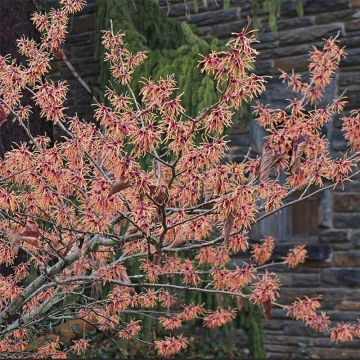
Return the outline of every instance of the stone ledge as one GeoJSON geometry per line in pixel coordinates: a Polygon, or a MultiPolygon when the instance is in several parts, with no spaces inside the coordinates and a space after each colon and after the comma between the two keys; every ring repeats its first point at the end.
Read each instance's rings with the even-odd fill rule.
{"type": "Polygon", "coordinates": [[[333,197],[333,201],[334,211],[337,212],[345,213],[352,212],[360,212],[360,193],[354,192],[350,192],[348,193],[334,193],[333,197]]]}
{"type": "Polygon", "coordinates": [[[330,269],[325,269],[322,273],[322,279],[324,283],[333,285],[338,284],[342,284],[349,287],[360,287],[360,268],[343,269],[341,268],[332,268],[330,269]]]}
{"type": "Polygon", "coordinates": [[[333,218],[335,228],[341,228],[339,229],[345,228],[360,229],[360,214],[354,213],[356,214],[350,213],[336,213],[333,218]]]}

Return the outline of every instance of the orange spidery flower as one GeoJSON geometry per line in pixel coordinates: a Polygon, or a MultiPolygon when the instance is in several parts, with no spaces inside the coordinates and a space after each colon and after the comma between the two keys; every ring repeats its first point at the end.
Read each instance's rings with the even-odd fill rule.
{"type": "Polygon", "coordinates": [[[146,273],[146,279],[150,281],[151,282],[156,282],[158,279],[161,269],[160,265],[153,263],[147,260],[144,260],[142,263],[140,268],[146,273]]]}
{"type": "Polygon", "coordinates": [[[102,280],[105,282],[107,281],[116,280],[121,280],[125,282],[129,282],[129,279],[126,272],[126,268],[123,265],[119,264],[113,264],[106,267],[101,268],[96,271],[96,276],[97,276],[102,280]]]}
{"type": "Polygon", "coordinates": [[[15,256],[14,252],[12,246],[13,246],[16,246],[16,244],[13,244],[11,245],[2,241],[0,241],[0,264],[4,264],[7,266],[9,266],[13,264],[15,256]]]}
{"type": "Polygon", "coordinates": [[[37,45],[37,44],[34,39],[28,39],[25,37],[23,37],[17,40],[17,46],[20,54],[21,54],[30,58],[36,56],[39,52],[37,45]]]}
{"type": "Polygon", "coordinates": [[[228,280],[231,273],[231,271],[226,269],[222,269],[216,268],[211,272],[211,275],[214,281],[214,288],[222,290],[228,288],[228,280]]]}
{"type": "Polygon", "coordinates": [[[253,290],[251,294],[251,301],[256,305],[260,305],[267,302],[272,302],[279,296],[278,291],[280,283],[279,279],[277,278],[276,274],[267,272],[261,276],[259,281],[253,285],[253,290]]]}
{"type": "Polygon", "coordinates": [[[353,336],[354,337],[351,325],[343,323],[339,323],[335,327],[331,329],[330,333],[330,337],[332,341],[339,342],[347,342],[353,340],[353,336]]]}
{"type": "Polygon", "coordinates": [[[260,157],[256,159],[249,159],[246,163],[246,172],[248,172],[251,176],[255,177],[256,176],[260,173],[260,169],[261,159],[260,157]]]}
{"type": "Polygon", "coordinates": [[[184,261],[182,265],[181,270],[183,278],[185,284],[189,285],[190,284],[196,285],[200,283],[202,281],[201,280],[198,274],[191,261],[187,259],[187,260],[184,261]]]}
{"type": "Polygon", "coordinates": [[[167,330],[171,330],[176,329],[182,326],[182,323],[180,318],[176,316],[172,316],[174,317],[160,317],[159,320],[162,326],[167,330]]]}
{"type": "Polygon", "coordinates": [[[54,296],[54,289],[52,288],[47,288],[49,289],[44,290],[38,294],[29,301],[23,306],[25,312],[29,312],[35,309],[42,303],[50,299],[54,296]]]}
{"type": "Polygon", "coordinates": [[[36,355],[41,359],[50,357],[52,358],[56,358],[54,357],[58,352],[59,347],[60,349],[60,344],[58,336],[57,339],[53,341],[51,341],[39,347],[39,348],[36,355]]]}
{"type": "Polygon", "coordinates": [[[185,110],[181,104],[181,100],[180,97],[182,96],[177,96],[176,98],[163,102],[163,103],[159,110],[163,116],[166,116],[175,117],[185,113],[185,110]]]}
{"type": "Polygon", "coordinates": [[[215,248],[213,247],[208,246],[200,249],[199,253],[196,257],[197,261],[198,259],[199,264],[212,264],[215,262],[216,256],[217,253],[215,248]]]}
{"type": "Polygon", "coordinates": [[[246,263],[241,267],[236,266],[235,270],[233,272],[229,273],[228,280],[228,288],[236,291],[242,288],[250,283],[255,277],[256,268],[255,268],[253,264],[246,263]]]}
{"type": "Polygon", "coordinates": [[[161,306],[168,308],[176,303],[176,297],[175,295],[171,295],[168,291],[163,291],[165,290],[161,291],[160,291],[158,295],[158,299],[161,304],[161,306]]]}
{"type": "Polygon", "coordinates": [[[13,212],[17,210],[18,206],[16,195],[11,192],[5,191],[7,190],[0,189],[0,209],[7,211],[13,212]]]}
{"type": "Polygon", "coordinates": [[[359,338],[360,338],[360,319],[358,319],[357,323],[352,326],[352,330],[354,337],[359,338]]]}
{"type": "Polygon", "coordinates": [[[34,12],[31,18],[31,19],[38,31],[43,32],[48,31],[50,24],[50,22],[48,16],[45,14],[34,12]]]}
{"type": "Polygon", "coordinates": [[[297,246],[290,250],[286,257],[284,259],[284,263],[288,265],[291,269],[305,262],[307,251],[305,248],[305,244],[303,244],[297,246]]]}
{"type": "Polygon", "coordinates": [[[123,311],[128,308],[131,304],[132,301],[130,291],[132,291],[128,288],[117,285],[115,285],[112,291],[109,293],[108,298],[108,311],[111,313],[115,313],[123,311]]]}
{"type": "Polygon", "coordinates": [[[144,156],[147,152],[151,152],[152,148],[156,146],[159,140],[159,135],[156,128],[154,123],[150,122],[149,124],[131,131],[131,140],[134,145],[134,149],[133,154],[135,157],[144,156]]]}
{"type": "Polygon", "coordinates": [[[120,94],[122,95],[117,94],[114,90],[107,88],[106,87],[105,95],[108,100],[109,100],[111,104],[115,109],[117,111],[125,113],[131,110],[130,105],[130,98],[126,95],[120,94]]]}
{"type": "Polygon", "coordinates": [[[260,193],[263,198],[265,198],[265,209],[267,212],[272,211],[277,209],[283,204],[282,200],[286,195],[288,190],[279,184],[271,181],[271,182],[260,183],[260,193]]]}
{"type": "Polygon", "coordinates": [[[98,106],[97,104],[97,109],[95,111],[95,118],[100,121],[100,123],[106,127],[109,127],[113,125],[118,121],[118,117],[116,113],[109,107],[108,107],[103,104],[99,104],[98,106]]]}
{"type": "Polygon", "coordinates": [[[181,259],[175,256],[169,256],[164,263],[162,268],[162,272],[178,272],[181,266],[181,259]]]}
{"type": "Polygon", "coordinates": [[[66,82],[58,82],[56,87],[54,81],[46,81],[41,84],[34,87],[35,92],[35,96],[34,96],[36,104],[41,108],[41,116],[46,118],[48,120],[54,121],[55,123],[63,120],[64,116],[64,112],[63,102],[65,101],[68,88],[66,82]]]}
{"type": "Polygon", "coordinates": [[[273,237],[272,236],[268,236],[263,239],[262,244],[257,244],[253,245],[252,254],[256,262],[260,265],[261,265],[267,262],[270,258],[274,249],[275,245],[275,241],[273,237]]]}
{"type": "Polygon", "coordinates": [[[205,124],[205,131],[208,132],[212,132],[217,134],[221,134],[223,132],[224,128],[230,126],[232,122],[232,113],[229,108],[229,107],[224,104],[221,104],[213,109],[207,118],[204,120],[205,124]]]}
{"type": "Polygon", "coordinates": [[[209,218],[204,216],[198,218],[187,223],[187,227],[188,227],[187,231],[188,235],[186,235],[190,238],[192,237],[198,240],[204,239],[206,237],[211,233],[212,227],[210,223],[209,222],[209,218]]]}
{"type": "Polygon", "coordinates": [[[176,88],[176,82],[174,78],[170,76],[165,79],[161,77],[159,81],[155,82],[147,79],[147,81],[140,91],[143,101],[147,104],[149,108],[156,107],[161,109],[169,98],[170,96],[176,88]]]}
{"type": "Polygon", "coordinates": [[[320,306],[319,297],[313,298],[304,297],[306,298],[304,299],[299,299],[294,302],[286,307],[287,311],[287,316],[289,316],[297,320],[301,320],[306,321],[310,318],[316,315],[316,310],[321,307],[320,306]]]}
{"type": "Polygon", "coordinates": [[[157,340],[154,342],[157,351],[160,356],[167,357],[172,356],[176,354],[187,347],[188,345],[188,341],[184,336],[180,335],[176,337],[167,337],[166,336],[164,340],[157,340]]]}
{"type": "Polygon", "coordinates": [[[306,325],[310,327],[313,330],[317,332],[324,332],[328,331],[329,328],[331,323],[327,314],[323,312],[322,311],[320,315],[313,315],[309,317],[306,321],[306,325]]]}
{"type": "Polygon", "coordinates": [[[166,117],[162,124],[163,131],[166,135],[165,140],[168,144],[169,148],[176,153],[179,153],[179,151],[187,152],[189,149],[191,141],[190,128],[190,124],[182,122],[177,120],[172,117],[166,117]]]}
{"type": "Polygon", "coordinates": [[[178,316],[179,318],[184,321],[190,321],[196,318],[200,315],[205,313],[204,304],[200,305],[189,304],[187,305],[183,305],[184,311],[178,314],[178,316]]]}
{"type": "Polygon", "coordinates": [[[266,129],[270,129],[274,127],[278,122],[278,118],[274,116],[274,110],[269,108],[268,107],[268,106],[263,104],[259,102],[257,102],[255,106],[253,106],[255,115],[259,124],[266,129]]]}
{"type": "Polygon", "coordinates": [[[27,329],[19,328],[21,329],[17,329],[12,332],[11,333],[11,337],[18,340],[24,340],[28,337],[29,333],[27,329]]]}
{"type": "Polygon", "coordinates": [[[340,113],[344,111],[345,106],[348,102],[346,99],[346,97],[339,97],[338,99],[337,97],[329,107],[329,110],[332,112],[336,113],[340,113]]]}
{"type": "Polygon", "coordinates": [[[124,329],[119,332],[119,337],[124,339],[129,340],[133,339],[141,330],[142,326],[141,325],[142,321],[140,320],[136,320],[132,319],[126,326],[124,329]]]}
{"type": "MultiPolygon", "coordinates": [[[[218,162],[223,157],[224,153],[228,150],[228,146],[227,145],[228,141],[223,138],[214,138],[212,142],[210,143],[203,143],[202,145],[203,153],[205,157],[205,158],[210,160],[214,163],[218,162]]],[[[206,165],[208,162],[207,160],[206,165]]]]}
{"type": "Polygon", "coordinates": [[[202,65],[201,72],[205,72],[210,73],[208,74],[215,73],[220,67],[222,62],[218,52],[214,51],[212,51],[209,55],[205,57],[201,55],[203,58],[203,60],[199,61],[199,65],[202,65]]]}
{"type": "Polygon", "coordinates": [[[293,69],[291,74],[289,74],[283,71],[281,71],[281,74],[279,78],[285,83],[287,83],[287,86],[292,88],[295,93],[302,91],[304,89],[304,85],[301,81],[301,75],[299,74],[294,73],[294,71],[293,69]]]}
{"type": "Polygon", "coordinates": [[[323,127],[325,123],[327,123],[331,118],[331,113],[329,108],[318,108],[320,109],[316,109],[311,112],[310,113],[310,117],[307,122],[309,126],[310,125],[315,128],[319,129],[323,127]]]}
{"type": "Polygon", "coordinates": [[[13,344],[9,338],[5,338],[1,340],[0,341],[0,352],[8,352],[9,350],[13,348],[13,344]]]}
{"type": "MultiPolygon", "coordinates": [[[[147,250],[147,241],[145,240],[134,240],[136,241],[131,241],[123,245],[123,247],[122,247],[125,254],[131,255],[141,253],[145,253],[147,250]]],[[[153,253],[153,244],[151,247],[151,253],[153,253]]]]}
{"type": "Polygon", "coordinates": [[[353,110],[350,115],[350,116],[342,118],[343,125],[343,129],[345,133],[344,135],[350,144],[353,150],[357,151],[360,150],[360,110],[353,110]]]}
{"type": "Polygon", "coordinates": [[[222,248],[218,248],[216,252],[215,260],[213,263],[214,266],[221,267],[225,266],[230,260],[229,252],[227,248],[225,247],[220,247],[222,248]]]}
{"type": "Polygon", "coordinates": [[[75,12],[80,12],[86,5],[86,0],[60,0],[60,2],[63,6],[66,12],[70,14],[77,13],[75,12]]]}
{"type": "Polygon", "coordinates": [[[205,317],[203,319],[204,325],[209,328],[221,327],[222,326],[231,321],[235,318],[236,314],[236,310],[234,309],[220,309],[211,313],[205,317]]]}
{"type": "Polygon", "coordinates": [[[229,242],[229,246],[230,250],[234,253],[245,252],[249,247],[248,238],[243,234],[237,234],[239,235],[234,235],[230,237],[229,242]]]}
{"type": "Polygon", "coordinates": [[[108,313],[107,309],[95,309],[97,314],[96,315],[97,322],[99,325],[99,329],[104,331],[109,330],[115,329],[118,327],[119,323],[119,317],[116,315],[112,315],[108,313]]]}
{"type": "Polygon", "coordinates": [[[335,181],[337,182],[335,183],[340,183],[346,180],[350,173],[354,164],[352,161],[346,158],[341,158],[336,160],[335,160],[329,171],[329,178],[335,181]]]}
{"type": "Polygon", "coordinates": [[[21,263],[15,267],[15,273],[14,278],[15,282],[19,282],[23,280],[28,276],[29,272],[29,263],[21,263]]]}
{"type": "Polygon", "coordinates": [[[82,339],[78,339],[80,340],[73,341],[74,343],[71,347],[72,350],[78,355],[79,355],[85,351],[88,348],[89,344],[89,340],[82,339]]]}
{"type": "Polygon", "coordinates": [[[145,293],[141,294],[141,295],[139,299],[139,304],[142,306],[146,308],[151,308],[155,306],[158,299],[158,294],[154,291],[150,289],[147,289],[145,293]]]}
{"type": "Polygon", "coordinates": [[[21,106],[17,109],[16,113],[18,117],[20,120],[24,121],[28,120],[29,117],[31,113],[31,107],[29,106],[21,106]]]}

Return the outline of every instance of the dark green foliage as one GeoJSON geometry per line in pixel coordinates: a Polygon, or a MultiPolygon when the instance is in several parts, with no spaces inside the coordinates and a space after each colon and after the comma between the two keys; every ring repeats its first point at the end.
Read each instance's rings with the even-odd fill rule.
{"type": "MultiPolygon", "coordinates": [[[[103,59],[104,53],[100,43],[100,29],[109,29],[111,18],[114,31],[120,31],[126,34],[127,47],[132,51],[148,50],[148,60],[135,71],[131,85],[135,93],[139,92],[141,78],[151,78],[157,80],[161,76],[175,75],[179,88],[175,96],[183,93],[182,104],[187,110],[190,115],[196,115],[202,108],[215,102],[217,98],[216,85],[213,79],[206,75],[202,74],[197,66],[201,58],[200,53],[206,55],[209,51],[218,49],[222,46],[218,40],[214,39],[205,40],[197,36],[187,23],[179,24],[167,18],[165,14],[161,12],[153,0],[135,1],[135,9],[132,3],[125,0],[97,0],[98,6],[97,56],[99,60],[103,59]]],[[[106,64],[101,68],[99,94],[103,93],[104,88],[110,84],[111,77],[106,64]]],[[[120,86],[111,82],[115,89],[121,90],[120,86]]]]}
{"type": "Polygon", "coordinates": [[[298,16],[302,16],[304,15],[304,11],[302,2],[303,1],[299,0],[294,1],[296,2],[296,9],[298,16]]]}
{"type": "MultiPolygon", "coordinates": [[[[280,10],[281,6],[281,0],[249,0],[251,1],[253,17],[253,28],[260,28],[260,22],[258,18],[258,13],[260,9],[264,9],[268,13],[269,23],[270,28],[272,32],[277,32],[277,20],[281,14],[280,10]]],[[[295,2],[296,9],[298,16],[303,16],[304,10],[303,12],[303,7],[302,0],[291,0],[295,2]]]]}

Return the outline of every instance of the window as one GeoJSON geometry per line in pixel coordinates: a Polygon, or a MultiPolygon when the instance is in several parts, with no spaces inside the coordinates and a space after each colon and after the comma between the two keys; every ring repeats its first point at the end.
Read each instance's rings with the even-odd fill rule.
{"type": "MultiPolygon", "coordinates": [[[[309,239],[313,237],[317,237],[319,233],[319,205],[320,207],[319,197],[315,195],[315,196],[301,201],[289,206],[282,211],[279,217],[279,239],[283,241],[301,239],[299,240],[309,239]]],[[[299,191],[294,193],[292,197],[288,201],[298,198],[303,192],[299,191]]],[[[313,189],[309,188],[311,192],[313,189]]]]}
{"type": "MultiPolygon", "coordinates": [[[[256,226],[252,236],[258,239],[266,235],[272,235],[280,242],[294,241],[315,240],[319,234],[320,228],[322,225],[324,211],[321,211],[323,206],[322,195],[316,195],[289,206],[263,220],[256,226]]],[[[291,201],[300,196],[302,192],[296,192],[287,201],[291,201]]]]}

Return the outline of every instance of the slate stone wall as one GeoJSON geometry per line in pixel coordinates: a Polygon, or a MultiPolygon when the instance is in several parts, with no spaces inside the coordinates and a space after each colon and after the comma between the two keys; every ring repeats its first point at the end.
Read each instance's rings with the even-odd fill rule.
{"type": "MultiPolygon", "coordinates": [[[[318,236],[299,239],[282,238],[278,245],[277,258],[296,242],[308,241],[309,257],[307,263],[294,271],[281,273],[282,283],[282,303],[303,295],[312,296],[322,294],[324,306],[334,321],[353,321],[360,317],[360,178],[344,186],[346,191],[327,192],[319,201],[319,223],[321,228],[318,236]]],[[[308,53],[314,45],[320,45],[323,38],[339,33],[340,40],[347,48],[347,59],[343,61],[334,81],[326,95],[329,99],[346,89],[350,103],[346,111],[360,107],[360,0],[303,0],[304,17],[297,17],[294,1],[284,0],[282,4],[282,15],[278,22],[278,34],[270,33],[265,14],[259,14],[263,24],[259,36],[260,43],[258,47],[261,52],[256,68],[258,73],[275,77],[269,80],[267,94],[263,100],[275,107],[285,107],[285,100],[291,96],[277,79],[278,69],[302,71],[306,70],[308,53]]],[[[274,319],[265,322],[266,346],[270,358],[332,358],[360,358],[360,341],[335,345],[326,338],[316,335],[298,323],[285,317],[282,311],[274,310],[274,319]]],[[[208,0],[208,8],[200,7],[200,11],[187,18],[184,0],[171,0],[171,8],[167,7],[166,0],[160,0],[160,4],[171,17],[196,24],[203,36],[214,35],[224,40],[247,24],[247,18],[251,13],[250,0],[231,0],[230,8],[223,10],[221,1],[208,0]]],[[[90,86],[97,86],[98,64],[93,60],[95,15],[93,0],[88,0],[89,6],[73,22],[65,51],[75,68],[90,86]]],[[[251,145],[253,153],[260,152],[264,134],[254,122],[242,118],[232,130],[230,159],[240,160],[251,145]]],[[[68,105],[72,111],[87,119],[91,119],[91,96],[78,84],[64,64],[57,64],[57,74],[68,79],[72,89],[68,105]]],[[[341,122],[336,117],[324,132],[331,140],[331,152],[335,156],[346,150],[346,143],[340,130],[341,122]]],[[[193,1],[187,0],[188,11],[193,12],[193,1]]]]}

